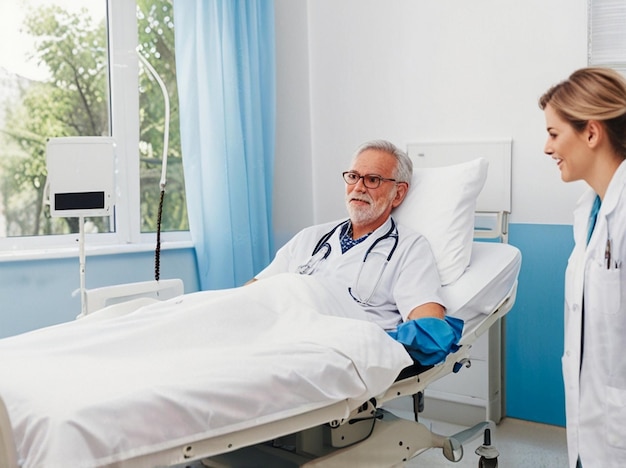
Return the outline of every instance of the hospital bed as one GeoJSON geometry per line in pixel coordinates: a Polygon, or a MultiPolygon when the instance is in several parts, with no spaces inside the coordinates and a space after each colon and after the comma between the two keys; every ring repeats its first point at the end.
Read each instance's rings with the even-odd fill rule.
{"type": "MultiPolygon", "coordinates": [[[[129,303],[112,306],[81,320],[33,333],[31,341],[19,349],[16,366],[31,366],[25,375],[12,375],[3,352],[0,394],[9,409],[0,404],[0,420],[3,459],[0,466],[168,466],[219,455],[297,432],[309,430],[309,438],[299,435],[294,452],[285,452],[309,466],[346,466],[346,457],[358,466],[366,466],[379,456],[381,461],[369,466],[393,466],[433,446],[445,447],[451,459],[459,458],[462,447],[452,439],[433,435],[421,423],[397,418],[380,408],[390,400],[424,391],[431,382],[468,364],[472,342],[513,307],[520,264],[519,250],[507,244],[474,243],[471,266],[457,282],[443,289],[452,314],[466,321],[460,349],[449,356],[444,363],[426,369],[411,363],[390,338],[365,325],[357,330],[350,319],[331,317],[321,321],[310,318],[311,333],[301,337],[309,342],[302,346],[288,339],[274,347],[258,345],[265,359],[252,360],[249,366],[234,366],[232,377],[227,370],[236,360],[227,360],[219,377],[224,383],[203,388],[206,382],[193,383],[193,376],[205,366],[218,365],[212,358],[196,365],[187,361],[213,349],[192,342],[205,335],[207,340],[217,339],[212,333],[187,328],[176,340],[189,340],[188,345],[178,344],[148,318],[131,318],[143,310],[119,313],[123,306],[129,310],[143,303],[154,309],[154,299],[137,299],[129,303]],[[109,327],[118,328],[121,334],[128,333],[133,341],[117,343],[118,349],[110,349],[105,339],[101,344],[104,349],[92,343],[109,327]],[[54,342],[48,357],[41,357],[35,348],[47,349],[47,345],[30,345],[47,339],[54,342]],[[345,333],[353,337],[361,331],[371,350],[358,349],[363,343],[359,339],[346,343],[345,333]],[[164,379],[159,379],[159,368],[141,371],[133,366],[162,365],[164,379]],[[316,365],[321,368],[296,376],[290,375],[296,369],[316,365]],[[25,414],[10,408],[18,393],[25,414]],[[67,397],[78,401],[64,412],[59,407],[67,397]],[[334,347],[339,334],[342,348],[328,351],[319,348],[326,344],[334,347]],[[272,370],[277,375],[264,379],[257,369],[272,370]],[[87,328],[94,329],[83,344],[79,336],[87,328]],[[15,435],[10,420],[19,420],[19,436],[15,435]],[[391,348],[391,353],[376,357],[376,349],[391,348]],[[143,349],[152,350],[152,360],[143,360],[143,349]],[[111,379],[125,379],[128,384],[111,385],[111,379]],[[171,347],[172,353],[158,353],[158,347],[171,347]],[[93,456],[91,462],[79,463],[86,456],[93,456]],[[62,370],[52,371],[63,360],[62,370]],[[145,330],[154,327],[153,338],[145,330]],[[115,370],[125,362],[128,368],[115,370]],[[65,369],[71,375],[57,375],[65,369]],[[336,334],[326,331],[332,325],[336,334]]],[[[156,305],[169,316],[177,298],[156,305]]],[[[237,334],[232,335],[229,352],[237,356],[237,334]]],[[[276,331],[287,332],[293,323],[288,320],[284,326],[268,332],[267,339],[276,331]]],[[[176,327],[176,321],[167,321],[166,328],[176,327]]],[[[186,314],[185,319],[193,322],[193,314],[186,314]]],[[[251,339],[243,333],[240,340],[251,339]]]]}
{"type": "Polygon", "coordinates": [[[458,460],[463,454],[462,442],[480,435],[493,424],[485,420],[466,432],[448,437],[434,434],[417,420],[418,404],[415,421],[399,418],[384,409],[384,404],[402,396],[421,394],[431,382],[470,365],[470,351],[475,340],[510,311],[514,303],[521,260],[520,251],[508,244],[472,242],[469,263],[462,275],[442,288],[449,313],[466,321],[459,349],[435,366],[424,367],[412,361],[404,348],[376,325],[344,315],[342,305],[323,295],[315,278],[298,275],[279,275],[241,288],[188,294],[161,301],[152,297],[138,297],[103,308],[76,321],[0,340],[0,467],[120,466],[137,467],[170,466],[201,460],[208,467],[238,466],[237,457],[276,457],[294,466],[396,466],[432,447],[442,448],[447,459],[458,460]]]}

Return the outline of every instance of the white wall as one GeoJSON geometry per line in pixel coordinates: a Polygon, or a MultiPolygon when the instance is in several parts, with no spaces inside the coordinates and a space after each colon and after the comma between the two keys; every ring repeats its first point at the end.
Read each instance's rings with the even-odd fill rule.
{"type": "Polygon", "coordinates": [[[344,216],[342,171],[347,168],[352,151],[365,140],[384,137],[401,146],[417,140],[457,140],[495,138],[513,138],[513,203],[511,223],[570,224],[572,208],[582,189],[582,184],[562,184],[556,166],[542,151],[546,134],[543,114],[537,106],[537,99],[546,89],[586,63],[587,2],[583,0],[437,0],[276,0],[277,26],[278,95],[276,232],[296,231],[301,226],[344,216]]]}
{"type": "Polygon", "coordinates": [[[309,66],[309,55],[307,2],[303,0],[277,0],[275,5],[277,81],[276,163],[274,193],[274,217],[275,235],[277,248],[303,227],[313,223],[313,191],[311,141],[309,66]]]}

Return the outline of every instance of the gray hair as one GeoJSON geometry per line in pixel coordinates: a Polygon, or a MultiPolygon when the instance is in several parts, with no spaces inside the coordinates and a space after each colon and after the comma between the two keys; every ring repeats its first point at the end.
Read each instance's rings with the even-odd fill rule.
{"type": "Polygon", "coordinates": [[[367,150],[378,150],[389,154],[395,157],[397,162],[393,177],[399,182],[403,182],[410,184],[412,178],[413,164],[407,153],[402,150],[392,143],[386,140],[372,140],[363,144],[358,148],[353,157],[353,162],[362,153],[367,150]]]}

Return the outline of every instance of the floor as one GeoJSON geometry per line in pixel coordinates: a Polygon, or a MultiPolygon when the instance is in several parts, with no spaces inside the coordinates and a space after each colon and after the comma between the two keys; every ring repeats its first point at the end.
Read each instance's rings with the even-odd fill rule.
{"type": "MultiPolygon", "coordinates": [[[[492,435],[491,448],[498,452],[497,466],[512,468],[567,468],[565,432],[564,428],[509,418],[504,418],[496,427],[492,435]]],[[[479,456],[474,453],[482,444],[484,439],[480,438],[463,444],[464,455],[459,462],[448,461],[443,455],[441,449],[429,449],[406,463],[403,468],[412,468],[425,467],[429,468],[448,467],[462,468],[479,466],[479,456]]],[[[176,468],[205,468],[209,466],[216,468],[251,468],[261,468],[292,467],[300,465],[287,462],[278,464],[263,461],[258,453],[249,452],[225,463],[209,464],[205,465],[199,462],[177,466],[176,468]]],[[[465,427],[434,421],[420,419],[429,429],[443,435],[452,435],[465,429],[465,427]]]]}

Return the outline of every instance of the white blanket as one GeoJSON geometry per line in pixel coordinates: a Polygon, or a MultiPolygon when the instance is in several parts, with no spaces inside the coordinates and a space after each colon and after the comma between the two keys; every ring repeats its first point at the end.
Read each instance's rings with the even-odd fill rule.
{"type": "Polygon", "coordinates": [[[405,350],[374,323],[348,318],[354,311],[348,312],[312,277],[284,274],[248,286],[229,290],[189,294],[169,301],[150,304],[126,315],[104,314],[0,340],[0,390],[12,422],[20,462],[26,467],[76,467],[101,466],[173,446],[178,442],[198,440],[295,415],[346,399],[353,408],[390,387],[400,370],[412,363],[405,350]]]}

